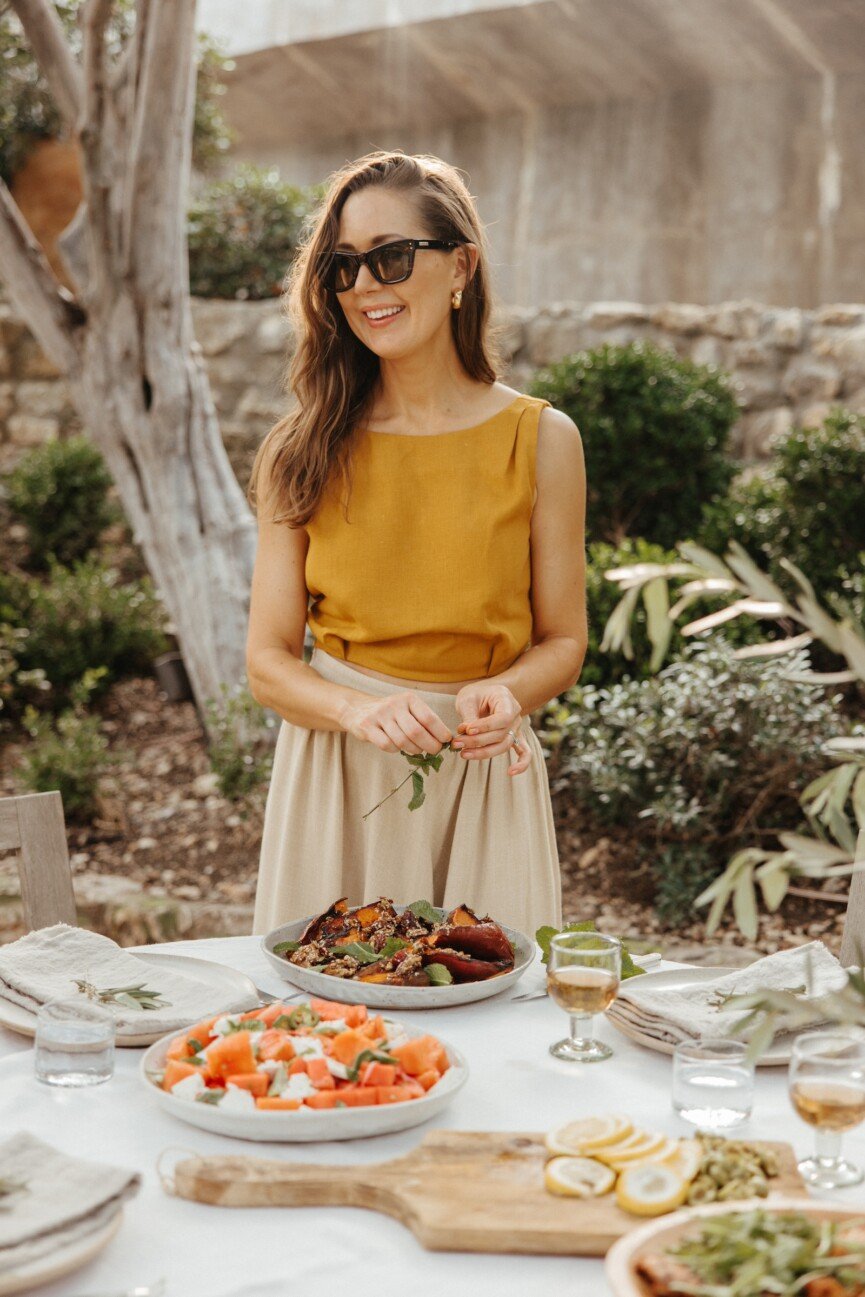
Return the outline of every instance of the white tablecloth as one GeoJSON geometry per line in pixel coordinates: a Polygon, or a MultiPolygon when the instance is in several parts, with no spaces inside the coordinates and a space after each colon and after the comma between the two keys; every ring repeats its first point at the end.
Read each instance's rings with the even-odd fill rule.
{"type": "MultiPolygon", "coordinates": [[[[345,1291],[359,1297],[391,1291],[440,1297],[459,1292],[482,1297],[550,1297],[609,1297],[601,1260],[426,1252],[403,1225],[378,1213],[348,1208],[222,1209],[173,1198],[163,1190],[155,1168],[158,1155],[170,1147],[204,1154],[247,1153],[264,1157],[351,1164],[384,1160],[406,1153],[420,1141],[427,1126],[370,1140],[321,1144],[257,1144],[213,1135],[172,1119],[146,1094],[137,1074],[141,1050],[118,1049],[116,1074],[107,1084],[66,1092],[34,1081],[31,1041],[0,1027],[0,1135],[27,1128],[68,1154],[109,1160],[141,1171],[142,1192],[127,1205],[121,1230],[97,1259],[66,1279],[38,1289],[46,1297],[111,1293],[166,1277],[166,1297],[290,1297],[302,1291],[345,1291]]],[[[591,1066],[570,1065],[551,1058],[547,1045],[566,1034],[567,1016],[547,999],[512,1004],[510,995],[543,985],[539,962],[510,993],[465,1008],[391,1015],[421,1024],[462,1050],[470,1067],[469,1082],[436,1123],[445,1129],[542,1131],[566,1120],[602,1111],[624,1111],[648,1127],[674,1135],[689,1133],[670,1106],[671,1059],[630,1043],[603,1019],[596,1020],[597,1034],[615,1048],[616,1058],[591,1066]]],[[[813,1132],[795,1117],[786,1094],[786,1069],[759,1069],[754,1116],[742,1133],[791,1142],[800,1156],[812,1150],[813,1132]]],[[[277,995],[287,989],[260,953],[258,937],[239,937],[146,947],[215,960],[245,972],[261,987],[277,995]]],[[[845,1137],[845,1152],[855,1161],[865,1161],[865,1133],[861,1128],[845,1137]]],[[[865,1208],[862,1187],[833,1194],[836,1201],[865,1208]]]]}

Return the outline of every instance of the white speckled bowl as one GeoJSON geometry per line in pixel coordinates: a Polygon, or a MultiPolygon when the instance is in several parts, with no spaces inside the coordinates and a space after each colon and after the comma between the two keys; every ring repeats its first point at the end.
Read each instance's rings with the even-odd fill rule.
{"type": "MultiPolygon", "coordinates": [[[[141,1058],[140,1076],[151,1094],[164,1110],[179,1119],[197,1127],[226,1136],[264,1142],[308,1142],[353,1139],[391,1133],[419,1125],[436,1115],[449,1104],[468,1079],[468,1067],[464,1058],[457,1050],[443,1041],[451,1067],[423,1097],[385,1105],[342,1109],[320,1110],[304,1107],[290,1111],[221,1112],[219,1106],[181,1098],[161,1089],[149,1074],[164,1069],[169,1045],[178,1033],[171,1033],[152,1045],[141,1058]]],[[[426,1031],[399,1024],[410,1038],[426,1035],[426,1031]]]]}
{"type": "MultiPolygon", "coordinates": [[[[280,955],[274,954],[273,947],[281,942],[298,940],[314,915],[282,925],[262,938],[261,948],[272,967],[287,981],[317,997],[350,1004],[363,1004],[374,1009],[402,1009],[445,1008],[477,1002],[497,995],[518,981],[532,963],[537,953],[537,946],[524,933],[499,925],[516,948],[514,969],[486,980],[451,984],[445,986],[405,987],[366,983],[335,977],[293,965],[280,955]]],[[[407,907],[396,906],[398,913],[407,907]]]]}

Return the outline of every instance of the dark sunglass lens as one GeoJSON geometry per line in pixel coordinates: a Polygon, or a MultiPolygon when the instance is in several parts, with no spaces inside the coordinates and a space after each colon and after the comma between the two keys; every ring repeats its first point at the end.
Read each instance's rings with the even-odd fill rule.
{"type": "Polygon", "coordinates": [[[352,286],[355,278],[355,263],[353,259],[336,253],[333,258],[331,271],[333,285],[337,292],[344,291],[352,286]]]}
{"type": "Polygon", "coordinates": [[[375,270],[384,282],[395,282],[408,276],[411,265],[411,246],[403,244],[386,246],[370,255],[370,260],[374,265],[375,270]]]}

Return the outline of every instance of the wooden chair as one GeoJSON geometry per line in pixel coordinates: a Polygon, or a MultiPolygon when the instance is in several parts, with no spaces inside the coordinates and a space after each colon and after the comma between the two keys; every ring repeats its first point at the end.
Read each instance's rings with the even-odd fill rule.
{"type": "Polygon", "coordinates": [[[25,924],[29,931],[62,922],[77,927],[77,917],[68,852],[62,798],[58,791],[0,798],[0,851],[15,851],[17,857],[25,924]]]}
{"type": "MultiPolygon", "coordinates": [[[[851,875],[849,896],[844,926],[840,956],[841,964],[846,967],[858,962],[859,956],[865,953],[865,869],[851,875]]],[[[858,835],[854,861],[865,861],[865,828],[858,835]]]]}

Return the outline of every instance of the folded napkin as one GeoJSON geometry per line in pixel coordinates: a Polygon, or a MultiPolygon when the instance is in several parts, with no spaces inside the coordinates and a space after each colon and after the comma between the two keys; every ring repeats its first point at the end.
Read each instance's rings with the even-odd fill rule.
{"type": "Polygon", "coordinates": [[[5,1273],[27,1265],[91,1234],[109,1222],[120,1210],[123,1202],[137,1193],[141,1183],[139,1174],[130,1170],[68,1156],[26,1132],[20,1132],[0,1143],[0,1180],[24,1184],[24,1188],[0,1197],[0,1281],[5,1273]]]}
{"type": "MultiPolygon", "coordinates": [[[[744,1016],[741,1008],[730,1008],[720,1001],[722,996],[807,987],[802,999],[812,999],[844,986],[847,976],[839,962],[819,940],[768,956],[745,967],[704,982],[694,983],[683,989],[656,988],[650,981],[641,977],[630,979],[621,986],[617,999],[606,1013],[668,1045],[715,1035],[727,1035],[733,1023],[744,1016]]],[[[757,1028],[755,1024],[740,1033],[745,1040],[757,1028]]],[[[783,1046],[784,1036],[778,1035],[775,1044],[783,1046]]]]}
{"type": "Polygon", "coordinates": [[[156,1009],[136,1009],[112,1002],[104,1006],[115,1016],[117,1039],[147,1033],[168,1034],[218,1011],[233,1012],[253,1008],[258,997],[243,997],[225,1005],[224,991],[156,963],[144,961],[101,934],[59,923],[28,934],[14,942],[0,946],[0,996],[35,1012],[41,1004],[52,999],[74,999],[83,994],[76,988],[75,979],[86,979],[99,990],[142,984],[146,989],[159,992],[167,1003],[156,1009]]]}

